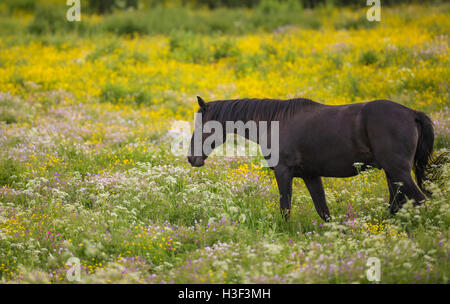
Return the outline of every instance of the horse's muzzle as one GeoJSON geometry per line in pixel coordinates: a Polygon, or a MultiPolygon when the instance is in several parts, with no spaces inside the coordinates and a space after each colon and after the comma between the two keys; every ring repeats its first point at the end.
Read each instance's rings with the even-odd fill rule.
{"type": "Polygon", "coordinates": [[[194,167],[200,167],[204,165],[204,159],[202,157],[194,156],[188,156],[188,162],[194,167]]]}

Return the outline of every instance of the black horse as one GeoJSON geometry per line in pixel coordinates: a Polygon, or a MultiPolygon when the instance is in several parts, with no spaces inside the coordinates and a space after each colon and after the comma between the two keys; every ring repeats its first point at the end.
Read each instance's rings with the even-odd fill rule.
{"type": "MultiPolygon", "coordinates": [[[[279,121],[279,162],[271,167],[274,171],[280,194],[280,210],[287,218],[290,212],[292,191],[292,179],[297,176],[303,179],[309,191],[319,216],[327,222],[330,216],[327,205],[321,177],[348,177],[357,175],[360,171],[372,167],[384,169],[390,194],[390,213],[395,214],[406,201],[406,197],[414,200],[416,206],[425,199],[424,193],[428,195],[423,186],[424,174],[432,153],[434,138],[433,123],[425,114],[388,100],[378,100],[362,103],[335,106],[325,105],[306,99],[275,100],[271,99],[245,99],[212,101],[207,103],[198,96],[199,111],[202,115],[202,126],[207,122],[213,120],[223,125],[228,121],[256,122],[263,121],[272,122],[279,121]],[[414,170],[419,189],[411,177],[411,168],[414,170]],[[360,163],[362,167],[358,168],[354,163],[360,163]]],[[[194,131],[187,160],[195,167],[202,166],[212,150],[223,142],[214,142],[211,150],[195,156],[192,152],[194,143],[194,131]]],[[[212,134],[202,131],[202,143],[212,134]]],[[[201,126],[196,122],[196,128],[201,126]]]]}

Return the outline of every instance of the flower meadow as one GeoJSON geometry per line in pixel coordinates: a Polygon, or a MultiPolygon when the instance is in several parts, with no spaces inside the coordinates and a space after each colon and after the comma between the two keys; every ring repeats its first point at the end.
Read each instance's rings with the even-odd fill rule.
{"type": "Polygon", "coordinates": [[[435,125],[435,153],[449,148],[449,64],[450,6],[446,4],[382,7],[382,22],[365,21],[365,8],[323,7],[308,11],[297,11],[306,18],[297,24],[239,29],[239,17],[246,22],[258,17],[252,10],[198,11],[188,12],[208,18],[236,16],[237,24],[221,27],[216,31],[175,27],[170,31],[163,28],[148,32],[148,27],[139,27],[142,16],[131,23],[129,13],[115,13],[108,16],[84,15],[81,24],[64,32],[36,32],[38,15],[27,11],[8,12],[1,5],[0,56],[0,283],[371,283],[366,276],[368,258],[373,257],[380,259],[381,283],[449,283],[450,162],[440,168],[439,180],[426,186],[434,193],[424,205],[414,208],[410,201],[393,217],[388,210],[388,191],[383,171],[373,169],[351,178],[324,178],[327,200],[333,219],[326,224],[318,217],[306,187],[299,178],[294,181],[291,217],[286,223],[279,212],[279,194],[273,173],[253,158],[211,156],[202,168],[192,168],[185,158],[171,154],[170,125],[177,120],[192,121],[197,105],[195,96],[200,95],[206,100],[240,98],[282,98],[305,97],[326,104],[345,104],[378,99],[390,99],[430,115],[435,125]],[[67,275],[72,256],[80,260],[80,280],[70,280],[67,275]],[[131,33],[120,31],[123,22],[131,27],[131,33]]]}

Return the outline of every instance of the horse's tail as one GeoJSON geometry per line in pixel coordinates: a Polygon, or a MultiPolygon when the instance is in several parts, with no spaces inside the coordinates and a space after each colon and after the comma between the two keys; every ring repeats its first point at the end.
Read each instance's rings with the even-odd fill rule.
{"type": "Polygon", "coordinates": [[[425,113],[421,112],[416,112],[416,121],[418,126],[419,136],[415,155],[414,160],[414,170],[418,185],[421,190],[427,195],[431,195],[431,193],[425,189],[424,190],[423,181],[425,178],[425,171],[432,161],[431,162],[431,158],[433,150],[434,138],[434,131],[433,124],[431,120],[425,113]]]}

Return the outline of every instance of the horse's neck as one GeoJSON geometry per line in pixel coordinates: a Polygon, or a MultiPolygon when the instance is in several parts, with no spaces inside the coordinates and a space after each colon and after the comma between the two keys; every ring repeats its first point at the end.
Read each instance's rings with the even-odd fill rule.
{"type": "Polygon", "coordinates": [[[247,118],[240,119],[238,118],[233,120],[233,119],[222,122],[223,127],[226,135],[231,134],[237,134],[244,137],[249,140],[258,144],[259,144],[259,139],[262,133],[270,133],[271,121],[261,120],[258,121],[253,119],[245,119],[247,118]]]}
{"type": "MultiPolygon", "coordinates": [[[[220,111],[226,110],[225,115],[217,113],[216,119],[223,125],[226,134],[232,133],[239,134],[235,127],[231,132],[230,128],[226,128],[226,123],[239,127],[245,127],[245,134],[241,132],[240,134],[246,138],[253,141],[258,142],[259,134],[267,132],[268,135],[273,128],[272,127],[274,121],[276,121],[278,126],[279,121],[283,121],[294,115],[300,110],[297,103],[282,101],[277,101],[283,104],[278,105],[273,101],[277,102],[276,100],[270,101],[261,101],[253,106],[252,110],[248,111],[245,107],[232,105],[220,111]],[[255,134],[252,135],[246,128],[251,128],[251,131],[258,133],[255,140],[255,134]],[[269,107],[264,107],[266,102],[272,102],[269,107]]],[[[249,101],[240,101],[243,102],[251,102],[249,101]]],[[[259,101],[251,101],[252,103],[259,101]]]]}

